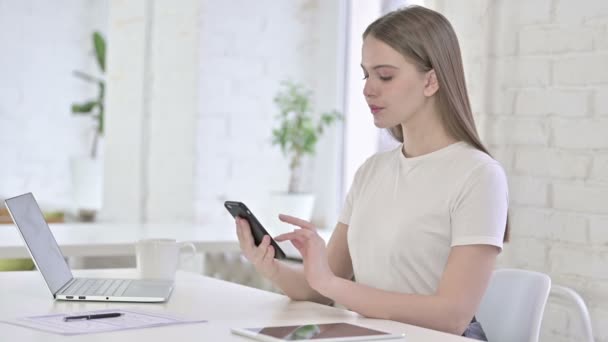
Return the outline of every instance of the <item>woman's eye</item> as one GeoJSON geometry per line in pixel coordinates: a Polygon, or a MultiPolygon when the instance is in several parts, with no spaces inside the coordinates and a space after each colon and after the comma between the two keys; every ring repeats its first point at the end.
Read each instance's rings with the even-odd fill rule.
{"type": "Polygon", "coordinates": [[[393,77],[391,76],[380,76],[379,78],[383,81],[388,81],[392,80],[393,77]]]}
{"type": "Polygon", "coordinates": [[[367,80],[369,77],[369,75],[364,75],[363,78],[363,80],[367,80]]]}

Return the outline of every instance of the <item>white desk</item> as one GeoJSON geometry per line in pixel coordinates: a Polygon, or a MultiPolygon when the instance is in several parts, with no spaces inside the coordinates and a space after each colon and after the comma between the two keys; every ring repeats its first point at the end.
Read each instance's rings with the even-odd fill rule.
{"type": "MultiPolygon", "coordinates": [[[[198,252],[219,252],[240,251],[233,223],[229,222],[227,224],[209,225],[179,224],[123,224],[105,223],[83,224],[51,224],[50,227],[65,257],[107,256],[122,256],[135,254],[135,243],[139,240],[145,238],[171,238],[181,241],[191,241],[196,245],[198,252]]],[[[19,258],[30,257],[15,225],[0,225],[0,258],[19,258]]],[[[328,241],[331,231],[320,231],[321,235],[328,241]]]]}
{"type": "MultiPolygon", "coordinates": [[[[27,272],[0,272],[0,320],[32,315],[116,308],[136,308],[144,310],[161,310],[165,312],[208,320],[210,322],[192,324],[69,337],[62,336],[11,325],[0,323],[0,336],[3,341],[49,342],[62,341],[110,341],[115,342],[130,341],[177,341],[181,342],[194,341],[252,341],[230,333],[231,327],[254,327],[268,325],[275,325],[337,322],[344,321],[395,333],[405,333],[407,342],[444,342],[473,341],[469,339],[396,322],[364,318],[352,312],[308,302],[293,302],[284,296],[185,272],[178,272],[175,289],[169,301],[163,304],[158,304],[61,302],[53,300],[40,274],[34,271],[27,272]]],[[[126,277],[135,275],[133,270],[89,270],[77,272],[77,276],[93,276],[91,275],[126,277]]]]}

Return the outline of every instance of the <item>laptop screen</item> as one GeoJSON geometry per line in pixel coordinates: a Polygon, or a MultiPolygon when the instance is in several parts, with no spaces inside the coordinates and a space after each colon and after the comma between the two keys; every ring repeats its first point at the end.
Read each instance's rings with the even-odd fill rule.
{"type": "Polygon", "coordinates": [[[48,226],[40,209],[35,199],[31,193],[27,193],[7,200],[5,202],[9,211],[23,238],[31,255],[53,294],[73,278],[72,274],[65,260],[51,231],[48,226]]]}

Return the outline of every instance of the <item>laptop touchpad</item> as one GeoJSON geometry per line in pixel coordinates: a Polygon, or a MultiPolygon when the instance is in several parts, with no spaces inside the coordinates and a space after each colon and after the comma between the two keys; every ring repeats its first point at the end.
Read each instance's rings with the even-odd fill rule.
{"type": "Polygon", "coordinates": [[[170,293],[173,286],[173,284],[171,281],[157,280],[138,280],[131,283],[122,296],[133,296],[137,297],[154,296],[165,296],[170,293]]]}

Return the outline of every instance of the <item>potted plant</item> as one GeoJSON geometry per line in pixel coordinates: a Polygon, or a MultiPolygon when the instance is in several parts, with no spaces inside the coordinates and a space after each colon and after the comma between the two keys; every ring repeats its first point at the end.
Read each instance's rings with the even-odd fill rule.
{"type": "MultiPolygon", "coordinates": [[[[74,199],[81,219],[85,221],[89,221],[93,220],[97,211],[101,209],[102,199],[102,162],[99,157],[99,145],[104,132],[104,114],[105,82],[101,77],[97,77],[81,71],[73,71],[75,76],[87,82],[96,84],[98,89],[96,97],[87,101],[79,103],[73,103],[71,107],[72,113],[76,115],[86,115],[91,117],[94,121],[94,129],[92,143],[89,156],[85,158],[73,158],[71,163],[72,173],[72,182],[74,194],[74,199]]],[[[101,73],[105,73],[106,47],[106,42],[101,33],[95,31],[92,36],[92,39],[96,61],[101,73]]]]}
{"type": "Polygon", "coordinates": [[[279,125],[272,132],[272,143],[279,146],[283,154],[287,158],[290,174],[287,192],[271,194],[270,208],[274,212],[284,213],[310,220],[314,204],[314,195],[302,189],[302,162],[305,157],[314,155],[316,150],[316,144],[326,128],[342,118],[341,114],[335,110],[318,114],[314,110],[312,104],[313,92],[302,84],[290,81],[282,81],[280,90],[274,98],[274,102],[280,111],[276,116],[279,125]]]}

